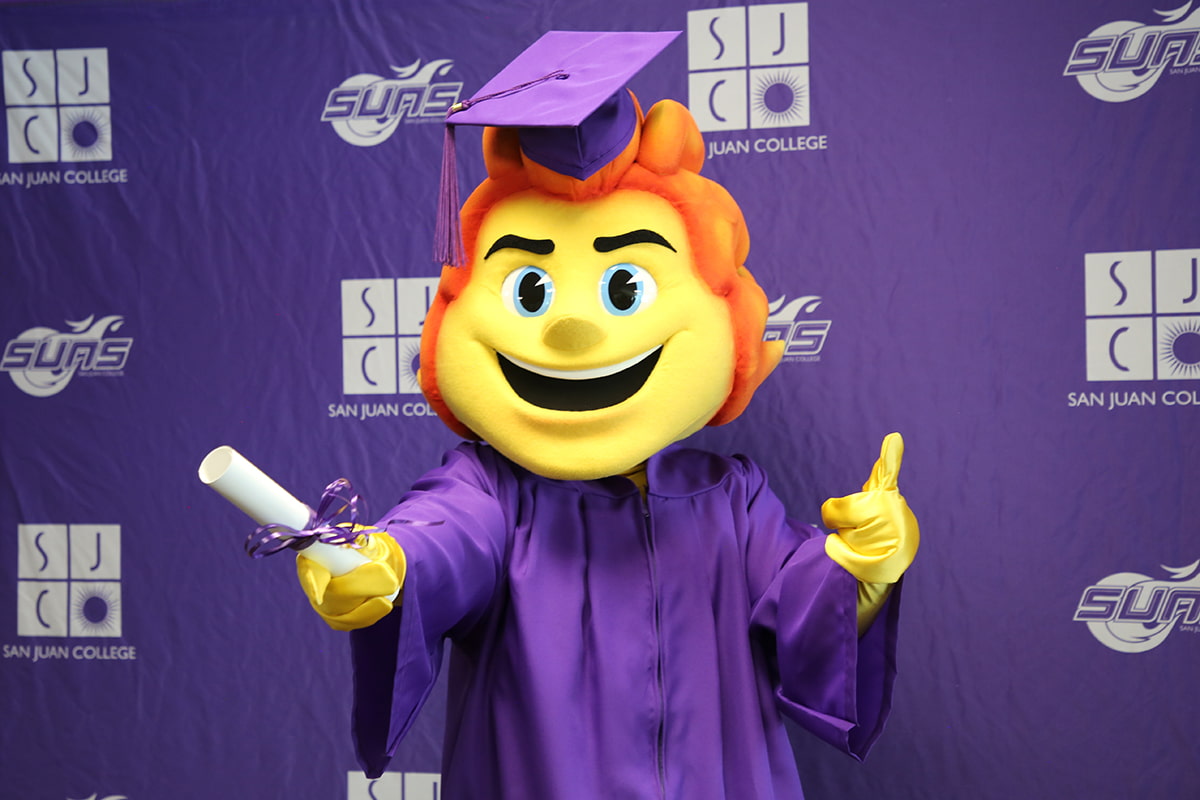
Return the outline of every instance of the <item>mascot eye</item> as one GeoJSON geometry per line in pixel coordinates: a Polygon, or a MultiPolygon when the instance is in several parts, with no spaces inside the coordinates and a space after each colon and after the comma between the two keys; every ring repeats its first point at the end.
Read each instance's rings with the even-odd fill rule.
{"type": "Polygon", "coordinates": [[[622,263],[610,267],[605,273],[600,284],[601,299],[606,310],[612,314],[622,316],[634,314],[650,305],[657,297],[657,285],[650,273],[636,264],[622,263]]]}
{"type": "Polygon", "coordinates": [[[532,317],[544,314],[549,308],[552,301],[554,290],[553,281],[544,270],[531,266],[525,266],[513,271],[505,278],[501,288],[503,303],[513,312],[525,317],[532,317]]]}

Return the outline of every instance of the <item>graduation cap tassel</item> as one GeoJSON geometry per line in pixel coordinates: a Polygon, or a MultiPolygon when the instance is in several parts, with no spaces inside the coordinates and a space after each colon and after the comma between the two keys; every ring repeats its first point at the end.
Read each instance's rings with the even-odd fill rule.
{"type": "Polygon", "coordinates": [[[456,103],[448,110],[444,138],[435,236],[434,257],[437,263],[461,267],[465,262],[465,253],[462,241],[459,214],[459,199],[455,137],[455,125],[450,123],[450,117],[485,101],[508,97],[550,80],[562,80],[570,77],[567,72],[559,69],[528,81],[497,91],[456,103]]]}
{"type": "Polygon", "coordinates": [[[459,215],[459,193],[454,125],[446,124],[445,129],[440,179],[434,250],[435,261],[439,264],[454,266],[462,266],[465,260],[459,215]]]}

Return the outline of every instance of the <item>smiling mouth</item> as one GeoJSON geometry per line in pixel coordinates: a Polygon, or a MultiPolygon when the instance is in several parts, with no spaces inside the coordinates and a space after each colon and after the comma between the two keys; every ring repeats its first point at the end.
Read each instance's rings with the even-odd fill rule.
{"type": "Polygon", "coordinates": [[[656,366],[662,351],[662,345],[626,361],[606,367],[584,370],[555,370],[538,367],[497,352],[500,367],[510,386],[519,397],[531,404],[545,409],[567,411],[587,411],[605,408],[619,404],[640,390],[656,366]]]}

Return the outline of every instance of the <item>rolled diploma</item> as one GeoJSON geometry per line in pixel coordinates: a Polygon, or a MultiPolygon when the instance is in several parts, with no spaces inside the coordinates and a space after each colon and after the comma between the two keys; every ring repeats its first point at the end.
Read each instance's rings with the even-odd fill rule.
{"type": "MultiPolygon", "coordinates": [[[[294,497],[233,448],[229,446],[220,446],[210,452],[203,460],[198,470],[200,479],[261,525],[279,523],[301,531],[308,524],[311,512],[309,507],[294,497]]],[[[316,542],[303,550],[303,554],[325,567],[334,577],[345,574],[370,560],[350,547],[316,542]]]]}

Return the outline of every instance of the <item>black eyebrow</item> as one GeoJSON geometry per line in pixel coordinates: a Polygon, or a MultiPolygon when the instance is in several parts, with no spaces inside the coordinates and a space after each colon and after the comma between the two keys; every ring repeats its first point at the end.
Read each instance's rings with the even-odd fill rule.
{"type": "Polygon", "coordinates": [[[505,234],[495,241],[484,256],[485,260],[497,251],[508,248],[519,249],[539,255],[547,255],[553,252],[555,246],[553,240],[547,239],[531,239],[511,234],[505,234]]]}
{"type": "Polygon", "coordinates": [[[594,241],[594,247],[597,252],[606,253],[628,246],[641,243],[649,243],[663,246],[676,253],[675,248],[663,237],[657,233],[644,229],[641,229],[610,237],[597,237],[594,241]]]}

